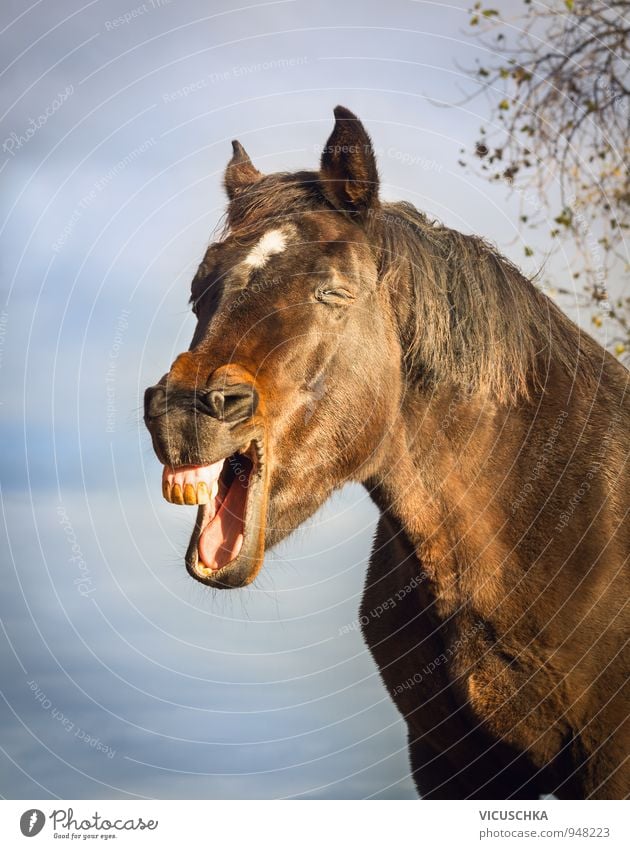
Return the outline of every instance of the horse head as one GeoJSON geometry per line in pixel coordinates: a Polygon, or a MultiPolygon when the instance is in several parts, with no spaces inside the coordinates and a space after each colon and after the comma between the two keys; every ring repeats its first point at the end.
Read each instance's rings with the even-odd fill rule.
{"type": "Polygon", "coordinates": [[[198,505],[197,519],[186,557],[187,570],[195,579],[215,587],[238,587],[250,583],[261,568],[266,548],[275,544],[316,511],[334,490],[349,480],[365,480],[382,461],[384,435],[397,410],[401,394],[401,349],[385,289],[379,286],[379,259],[368,234],[370,219],[379,215],[378,176],[371,142],[362,124],[347,108],[336,107],[334,129],[323,150],[319,171],[262,175],[237,141],[223,180],[229,201],[224,237],[209,246],[193,280],[191,301],[197,324],[189,350],[179,355],[164,378],[145,392],[145,418],[157,456],[163,464],[163,497],[176,504],[198,505]]]}

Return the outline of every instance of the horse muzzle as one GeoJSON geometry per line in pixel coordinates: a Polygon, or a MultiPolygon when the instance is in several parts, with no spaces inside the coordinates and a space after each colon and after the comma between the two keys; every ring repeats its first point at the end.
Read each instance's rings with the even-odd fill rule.
{"type": "Polygon", "coordinates": [[[145,423],[151,435],[155,452],[163,464],[162,487],[163,497],[172,504],[198,506],[196,521],[186,555],[186,568],[195,579],[216,588],[233,588],[249,584],[260,570],[264,556],[265,525],[268,494],[264,430],[259,393],[253,381],[234,380],[235,375],[223,369],[216,372],[206,386],[192,389],[175,383],[167,376],[145,391],[145,423]]]}

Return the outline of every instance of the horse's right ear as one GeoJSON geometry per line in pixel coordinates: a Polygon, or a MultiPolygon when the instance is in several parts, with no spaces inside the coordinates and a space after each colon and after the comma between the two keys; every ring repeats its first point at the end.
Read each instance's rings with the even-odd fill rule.
{"type": "Polygon", "coordinates": [[[256,169],[247,153],[241,144],[236,140],[232,141],[233,155],[227,166],[224,177],[224,184],[229,199],[232,200],[243,190],[248,188],[260,180],[263,175],[256,169]]]}
{"type": "Polygon", "coordinates": [[[337,209],[360,213],[378,205],[378,193],[379,181],[375,157],[370,137],[359,119],[349,110],[341,105],[334,109],[335,125],[322,153],[320,169],[320,182],[322,190],[327,198],[337,209]]]}

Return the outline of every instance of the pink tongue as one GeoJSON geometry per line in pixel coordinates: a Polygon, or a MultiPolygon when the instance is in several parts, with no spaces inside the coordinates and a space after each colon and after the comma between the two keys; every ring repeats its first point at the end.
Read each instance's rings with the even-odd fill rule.
{"type": "Polygon", "coordinates": [[[207,526],[201,535],[198,545],[199,556],[205,566],[216,571],[222,568],[237,557],[242,546],[243,538],[245,507],[247,495],[247,486],[237,477],[233,482],[226,495],[217,514],[207,526]]]}

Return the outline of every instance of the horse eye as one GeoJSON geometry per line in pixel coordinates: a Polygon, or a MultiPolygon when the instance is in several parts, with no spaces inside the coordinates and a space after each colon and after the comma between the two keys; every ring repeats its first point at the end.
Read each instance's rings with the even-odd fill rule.
{"type": "Polygon", "coordinates": [[[349,290],[341,288],[322,288],[316,291],[316,299],[322,302],[335,303],[352,301],[354,299],[354,295],[349,290]]]}

